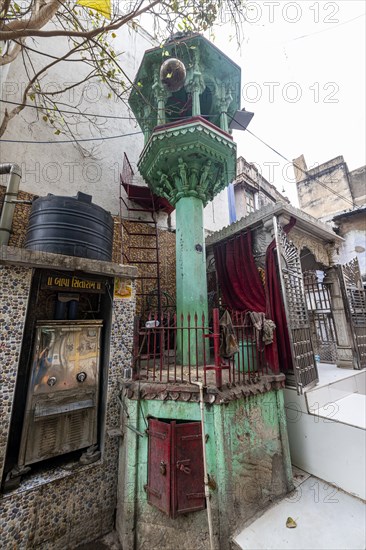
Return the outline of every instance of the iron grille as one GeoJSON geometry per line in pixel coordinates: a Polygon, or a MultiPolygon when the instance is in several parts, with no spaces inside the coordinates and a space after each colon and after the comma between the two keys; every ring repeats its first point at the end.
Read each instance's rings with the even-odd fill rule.
{"type": "MultiPolygon", "coordinates": [[[[305,296],[304,284],[299,251],[289,239],[286,233],[278,222],[275,216],[273,222],[275,233],[277,255],[282,294],[286,312],[287,321],[293,367],[293,372],[298,393],[301,393],[304,388],[314,385],[318,380],[318,374],[316,365],[311,337],[310,327],[305,296]]],[[[291,376],[288,376],[288,383],[292,383],[291,376]]]]}
{"type": "Polygon", "coordinates": [[[310,323],[311,335],[315,354],[317,354],[322,362],[334,363],[337,359],[337,339],[335,325],[331,306],[331,302],[329,288],[323,281],[318,279],[317,272],[312,270],[304,273],[304,284],[307,308],[310,323]]]}
{"type": "Polygon", "coordinates": [[[34,441],[39,443],[39,447],[38,452],[35,453],[40,459],[55,451],[57,444],[57,432],[58,418],[51,418],[53,419],[48,419],[41,422],[36,427],[35,432],[40,432],[34,434],[34,441]]]}
{"type": "Polygon", "coordinates": [[[347,309],[348,317],[352,330],[354,349],[357,360],[357,367],[361,369],[366,367],[366,298],[361,276],[358,259],[354,258],[351,262],[340,267],[341,282],[345,305],[347,309]]]}

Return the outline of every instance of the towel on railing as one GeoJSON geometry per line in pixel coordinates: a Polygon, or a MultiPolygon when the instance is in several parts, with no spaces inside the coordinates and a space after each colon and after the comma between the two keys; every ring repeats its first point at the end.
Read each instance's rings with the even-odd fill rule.
{"type": "Polygon", "coordinates": [[[270,345],[273,341],[273,334],[276,327],[275,323],[270,319],[266,319],[264,313],[260,312],[248,312],[247,314],[253,326],[257,332],[257,343],[259,343],[260,336],[262,336],[261,341],[266,345],[270,345]]]}
{"type": "Polygon", "coordinates": [[[236,339],[231,317],[227,309],[222,316],[219,322],[221,330],[220,356],[226,358],[230,358],[234,355],[239,352],[238,344],[236,339]]]}

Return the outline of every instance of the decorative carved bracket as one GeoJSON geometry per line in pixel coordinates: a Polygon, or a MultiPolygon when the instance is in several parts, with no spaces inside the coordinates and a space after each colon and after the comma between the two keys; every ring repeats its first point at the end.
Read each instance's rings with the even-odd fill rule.
{"type": "Polygon", "coordinates": [[[210,159],[200,166],[198,163],[189,168],[181,156],[178,160],[178,167],[170,176],[160,170],[157,171],[157,178],[159,178],[154,189],[155,193],[167,199],[174,206],[180,198],[192,196],[201,199],[205,206],[213,197],[216,189],[224,184],[221,178],[213,184],[215,180],[215,167],[210,159]]]}

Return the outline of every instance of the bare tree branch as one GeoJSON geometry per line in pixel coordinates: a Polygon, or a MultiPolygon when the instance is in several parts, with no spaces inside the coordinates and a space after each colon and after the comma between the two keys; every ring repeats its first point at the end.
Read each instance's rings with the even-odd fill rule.
{"type": "MultiPolygon", "coordinates": [[[[0,31],[0,40],[9,40],[22,37],[21,33],[31,28],[35,31],[43,27],[48,23],[67,0],[44,0],[44,2],[37,4],[33,2],[31,6],[36,8],[29,19],[20,19],[4,24],[5,31],[0,31]]],[[[33,32],[27,32],[23,36],[30,36],[34,35],[33,32]]]]}
{"type": "MultiPolygon", "coordinates": [[[[27,44],[25,42],[14,40],[15,43],[20,44],[22,45],[23,49],[41,56],[48,57],[46,58],[57,60],[55,59],[59,59],[59,57],[53,55],[47,52],[36,49],[31,47],[27,44]]],[[[63,60],[66,62],[75,62],[80,63],[80,58],[74,58],[76,59],[71,59],[63,60]]]]}
{"type": "Polygon", "coordinates": [[[19,54],[23,46],[23,40],[18,41],[20,42],[15,43],[10,51],[2,56],[0,59],[0,66],[2,66],[11,63],[19,54]]]}
{"type": "Polygon", "coordinates": [[[0,3],[0,12],[1,16],[6,15],[7,11],[8,12],[11,0],[2,0],[0,3]]]}
{"type": "MultiPolygon", "coordinates": [[[[56,13],[59,7],[55,9],[51,16],[46,19],[43,17],[38,19],[36,25],[32,21],[28,21],[26,26],[23,22],[17,21],[4,26],[5,30],[0,32],[0,40],[11,40],[29,36],[40,37],[51,37],[62,36],[86,38],[92,38],[97,36],[102,33],[117,30],[122,26],[131,20],[138,17],[151,9],[156,5],[160,3],[159,0],[155,0],[141,9],[136,11],[132,11],[127,15],[109,24],[87,31],[58,30],[58,29],[47,31],[37,30],[46,24],[56,13]],[[28,26],[32,22],[32,27],[28,26]]],[[[56,0],[57,4],[63,3],[67,0],[56,0]]],[[[48,13],[52,13],[50,9],[48,13]]]]}
{"type": "Polygon", "coordinates": [[[52,67],[61,61],[67,58],[84,45],[87,41],[86,40],[80,44],[73,49],[68,52],[57,60],[55,60],[44,67],[40,70],[31,78],[26,87],[23,93],[22,97],[21,104],[16,107],[9,112],[5,109],[4,117],[0,127],[0,137],[3,135],[11,119],[12,119],[24,109],[27,103],[28,94],[31,89],[33,85],[39,78],[43,74],[52,67]]]}

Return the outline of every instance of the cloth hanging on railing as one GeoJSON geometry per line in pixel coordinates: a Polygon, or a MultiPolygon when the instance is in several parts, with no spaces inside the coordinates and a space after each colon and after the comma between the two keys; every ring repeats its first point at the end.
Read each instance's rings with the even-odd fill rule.
{"type": "Polygon", "coordinates": [[[251,323],[256,331],[256,337],[258,350],[262,348],[261,344],[268,345],[272,344],[274,339],[274,331],[276,327],[275,323],[270,319],[266,319],[265,313],[259,312],[247,312],[245,319],[249,318],[251,323]]]}
{"type": "Polygon", "coordinates": [[[272,344],[274,340],[274,332],[276,328],[276,326],[274,322],[270,319],[265,319],[263,327],[263,332],[262,339],[264,344],[267,345],[272,344]]]}
{"type": "Polygon", "coordinates": [[[220,356],[224,358],[230,358],[234,355],[239,352],[238,344],[236,339],[231,317],[227,309],[222,316],[219,322],[221,331],[220,356]]]}

